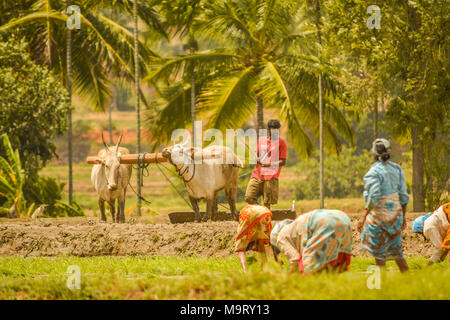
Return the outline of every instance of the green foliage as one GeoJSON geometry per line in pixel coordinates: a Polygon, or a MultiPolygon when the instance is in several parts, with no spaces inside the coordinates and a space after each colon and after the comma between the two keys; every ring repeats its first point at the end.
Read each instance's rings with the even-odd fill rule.
{"type": "MultiPolygon", "coordinates": [[[[324,191],[325,198],[357,198],[362,196],[364,190],[363,177],[370,167],[371,163],[371,156],[369,151],[365,151],[358,155],[351,148],[344,148],[339,156],[332,155],[327,157],[325,161],[325,171],[326,181],[324,191]]],[[[317,152],[314,157],[300,163],[295,167],[295,171],[299,178],[295,183],[295,196],[297,200],[310,200],[319,198],[319,163],[317,152]]]]}
{"type": "MultiPolygon", "coordinates": [[[[430,211],[434,210],[444,203],[450,202],[448,191],[450,175],[450,160],[449,156],[450,146],[450,142],[447,134],[447,138],[443,137],[438,137],[432,142],[424,146],[425,150],[424,168],[426,181],[424,188],[425,189],[426,207],[430,211]]],[[[447,127],[446,132],[449,131],[447,127]]]]}
{"type": "MultiPolygon", "coordinates": [[[[27,46],[24,41],[17,42],[11,40],[7,42],[0,42],[0,115],[0,132],[7,134],[11,141],[13,148],[18,149],[27,180],[35,176],[39,170],[55,155],[55,146],[50,140],[66,131],[66,119],[70,108],[67,97],[67,93],[58,79],[53,76],[46,68],[38,66],[32,61],[27,51],[27,46]]],[[[5,156],[4,151],[0,151],[0,155],[5,156]]]]}
{"type": "Polygon", "coordinates": [[[86,215],[82,208],[76,201],[72,201],[72,205],[70,205],[60,200],[55,201],[55,206],[56,210],[55,211],[63,216],[73,217],[78,216],[86,216],[86,215]]]}
{"type": "Polygon", "coordinates": [[[46,204],[45,213],[49,216],[61,216],[58,211],[58,209],[56,206],[58,200],[61,200],[62,196],[62,192],[65,184],[63,183],[57,183],[54,178],[38,176],[36,180],[29,184],[24,187],[24,191],[28,200],[38,205],[46,204]]]}
{"type": "MultiPolygon", "coordinates": [[[[133,6],[132,1],[74,1],[70,4],[79,6],[81,13],[81,29],[72,31],[72,50],[73,88],[74,94],[84,98],[89,104],[99,110],[103,110],[109,102],[111,75],[116,75],[131,82],[134,78],[133,70],[134,44],[133,32],[126,27],[127,20],[122,19],[112,20],[106,16],[111,16],[111,12],[132,18],[133,6]],[[125,24],[120,24],[116,20],[125,24]]],[[[67,79],[66,61],[67,19],[66,10],[67,4],[63,1],[23,1],[19,4],[13,5],[9,4],[2,8],[2,15],[0,27],[0,37],[9,34],[20,37],[25,37],[30,44],[30,52],[33,59],[42,65],[46,65],[62,79],[67,79]]],[[[150,3],[139,0],[138,5],[138,17],[157,36],[168,37],[150,3]]],[[[146,64],[157,55],[144,43],[140,41],[139,64],[142,74],[146,69],[146,64]]]]}
{"type": "Polygon", "coordinates": [[[381,290],[372,290],[367,287],[367,282],[371,274],[367,273],[368,267],[374,264],[373,258],[352,257],[351,271],[340,274],[324,273],[304,277],[299,274],[288,274],[287,263],[281,266],[270,260],[262,270],[260,263],[250,255],[247,273],[242,272],[237,257],[218,258],[140,257],[100,257],[82,258],[78,257],[0,258],[0,299],[131,299],[225,299],[245,300],[254,299],[271,300],[294,299],[326,299],[347,300],[370,299],[440,299],[449,300],[448,284],[450,281],[449,264],[445,262],[428,266],[425,257],[406,258],[411,270],[403,274],[398,272],[394,262],[388,262],[387,267],[381,274],[381,290]],[[67,288],[67,268],[71,265],[78,265],[81,271],[81,290],[71,290],[67,288]]]}
{"type": "Polygon", "coordinates": [[[57,183],[55,178],[39,176],[31,183],[24,186],[24,192],[28,202],[33,204],[37,207],[40,205],[46,205],[45,209],[45,213],[43,216],[55,217],[72,216],[85,216],[84,212],[78,204],[74,201],[72,207],[62,201],[62,194],[65,184],[66,183],[57,183]]]}
{"type": "Polygon", "coordinates": [[[11,217],[21,217],[26,211],[26,203],[23,194],[22,188],[25,182],[25,173],[22,167],[18,149],[13,150],[12,146],[6,133],[1,135],[3,147],[0,150],[3,150],[2,154],[6,154],[6,157],[0,156],[0,198],[7,201],[3,203],[3,207],[0,210],[0,215],[5,215],[11,217]],[[13,208],[14,212],[10,212],[7,208],[13,208]]]}
{"type": "Polygon", "coordinates": [[[200,1],[196,2],[203,10],[186,12],[186,17],[180,17],[180,5],[165,6],[163,12],[167,15],[191,21],[189,17],[194,14],[192,30],[199,39],[214,39],[214,49],[163,59],[152,66],[153,70],[146,79],[149,83],[164,87],[173,85],[172,79],[183,79],[178,92],[163,99],[159,113],[149,112],[148,121],[150,129],[159,144],[168,142],[168,134],[160,134],[188,125],[190,121],[190,101],[187,97],[192,70],[201,86],[198,97],[198,114],[209,120],[207,126],[221,130],[242,127],[256,111],[256,97],[261,98],[264,108],[273,109],[287,126],[289,138],[299,154],[305,157],[309,155],[313,149],[312,137],[318,138],[319,125],[317,73],[323,71],[325,87],[324,94],[326,99],[324,128],[325,138],[325,147],[331,152],[337,153],[341,145],[338,133],[352,145],[354,141],[353,133],[336,102],[340,92],[338,80],[329,66],[320,66],[315,55],[313,30],[309,25],[300,4],[295,1],[200,1]]]}

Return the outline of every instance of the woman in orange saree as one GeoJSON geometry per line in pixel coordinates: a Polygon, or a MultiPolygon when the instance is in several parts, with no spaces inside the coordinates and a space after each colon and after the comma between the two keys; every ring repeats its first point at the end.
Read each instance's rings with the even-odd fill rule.
{"type": "Polygon", "coordinates": [[[250,250],[260,252],[263,258],[263,263],[265,260],[265,244],[269,244],[270,240],[272,213],[267,207],[259,205],[252,205],[248,204],[240,211],[239,218],[239,223],[237,231],[237,235],[235,245],[235,252],[238,254],[241,265],[244,271],[246,271],[246,251],[250,250]]]}

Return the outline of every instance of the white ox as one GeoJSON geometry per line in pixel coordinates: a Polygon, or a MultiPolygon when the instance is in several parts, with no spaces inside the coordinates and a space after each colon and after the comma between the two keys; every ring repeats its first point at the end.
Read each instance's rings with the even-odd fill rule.
{"type": "Polygon", "coordinates": [[[110,147],[105,143],[102,132],[102,138],[105,148],[98,152],[97,164],[93,166],[91,174],[91,180],[98,195],[98,201],[102,220],[106,221],[105,209],[104,202],[106,201],[109,205],[113,222],[125,222],[125,218],[124,213],[126,190],[132,174],[132,165],[120,164],[120,156],[123,154],[129,154],[129,150],[127,148],[119,147],[122,138],[122,134],[114,147],[110,147]],[[117,199],[117,211],[115,209],[115,203],[117,199]],[[114,213],[117,212],[117,217],[114,213]]]}
{"type": "Polygon", "coordinates": [[[217,195],[220,190],[224,188],[225,193],[233,218],[237,220],[236,203],[239,168],[243,168],[243,164],[230,148],[222,146],[211,146],[204,149],[192,148],[187,145],[178,144],[163,150],[163,156],[169,159],[170,163],[174,165],[179,175],[185,183],[189,196],[190,201],[194,210],[197,221],[207,221],[209,218],[215,221],[217,213],[217,195]],[[200,199],[207,199],[207,210],[205,215],[201,218],[198,203],[200,199]],[[196,163],[193,158],[201,160],[201,163],[196,163]]]}

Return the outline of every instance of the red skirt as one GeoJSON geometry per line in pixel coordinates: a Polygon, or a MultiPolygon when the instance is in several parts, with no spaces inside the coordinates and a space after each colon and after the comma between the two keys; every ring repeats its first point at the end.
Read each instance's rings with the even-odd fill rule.
{"type": "MultiPolygon", "coordinates": [[[[320,271],[327,269],[333,269],[339,272],[347,271],[349,268],[351,260],[351,254],[346,253],[342,252],[339,252],[338,257],[334,260],[324,265],[320,271]]],[[[299,271],[305,275],[304,273],[304,269],[302,259],[301,257],[298,264],[299,267],[299,271]]]]}

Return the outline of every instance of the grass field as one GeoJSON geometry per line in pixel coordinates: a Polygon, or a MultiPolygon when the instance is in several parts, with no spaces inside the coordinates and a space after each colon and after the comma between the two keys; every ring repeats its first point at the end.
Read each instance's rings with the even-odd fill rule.
{"type": "Polygon", "coordinates": [[[221,258],[128,257],[124,258],[112,257],[78,258],[72,257],[60,257],[56,258],[0,258],[0,299],[270,299],[450,299],[450,265],[446,262],[426,267],[426,260],[420,257],[408,259],[411,270],[403,275],[399,273],[394,263],[389,262],[385,271],[381,273],[380,289],[368,289],[367,282],[371,274],[367,273],[367,268],[373,263],[372,259],[358,257],[352,260],[351,271],[341,274],[324,273],[305,277],[286,273],[286,265],[280,266],[271,260],[262,270],[260,264],[252,257],[248,257],[249,267],[247,274],[241,271],[237,257],[221,258]],[[69,290],[66,284],[68,279],[67,268],[72,265],[80,266],[81,273],[81,290],[69,290]]]}

